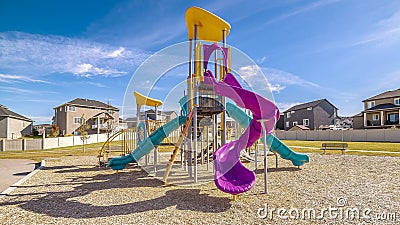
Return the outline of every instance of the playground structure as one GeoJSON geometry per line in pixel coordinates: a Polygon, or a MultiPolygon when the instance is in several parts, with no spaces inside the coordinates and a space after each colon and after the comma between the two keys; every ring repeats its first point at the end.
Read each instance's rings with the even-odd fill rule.
{"type": "Polygon", "coordinates": [[[231,72],[231,48],[226,46],[226,40],[231,28],[229,24],[217,16],[203,9],[196,7],[190,7],[186,13],[186,22],[188,30],[189,44],[189,61],[188,76],[186,80],[187,88],[184,95],[179,102],[181,107],[181,115],[158,128],[147,137],[146,127],[140,120],[140,110],[143,105],[154,107],[157,116],[158,107],[162,105],[162,101],[145,96],[134,92],[137,106],[137,137],[136,147],[130,154],[109,160],[108,166],[117,171],[123,169],[128,163],[135,162],[144,167],[148,167],[150,163],[150,152],[154,149],[153,163],[152,164],[155,176],[161,171],[164,184],[168,183],[169,176],[172,171],[176,174],[177,170],[186,171],[186,176],[194,183],[198,183],[199,167],[206,165],[206,171],[210,171],[209,164],[213,159],[213,179],[219,189],[234,196],[249,190],[254,186],[256,177],[254,172],[243,164],[240,156],[242,151],[253,146],[261,137],[264,148],[261,153],[256,146],[253,153],[255,166],[257,170],[258,158],[264,158],[265,193],[267,190],[267,158],[268,149],[275,152],[285,159],[291,160],[294,166],[300,166],[309,161],[308,155],[295,153],[272,134],[276,123],[279,118],[279,110],[273,102],[251,91],[244,88],[231,72]],[[158,160],[159,156],[158,147],[166,137],[182,126],[178,139],[166,165],[158,160]],[[228,115],[236,121],[244,130],[238,139],[227,143],[227,119],[228,115]],[[207,69],[213,60],[214,73],[207,69]],[[247,115],[241,108],[247,109],[251,112],[252,116],[247,115]],[[213,158],[209,157],[212,149],[213,158]],[[177,159],[180,154],[180,160],[177,159]],[[228,102],[229,98],[232,102],[228,102]]]}

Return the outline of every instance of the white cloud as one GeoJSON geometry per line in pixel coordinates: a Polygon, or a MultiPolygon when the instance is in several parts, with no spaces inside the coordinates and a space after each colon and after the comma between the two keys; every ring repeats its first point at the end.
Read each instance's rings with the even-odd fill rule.
{"type": "Polygon", "coordinates": [[[296,105],[303,104],[299,102],[276,102],[276,104],[278,107],[281,113],[282,112],[283,112],[292,107],[296,105]]]}
{"type": "Polygon", "coordinates": [[[36,123],[42,123],[46,122],[47,123],[52,121],[52,116],[26,116],[31,119],[36,123]]]}
{"type": "Polygon", "coordinates": [[[323,52],[327,50],[336,49],[346,48],[360,46],[374,44],[378,44],[382,46],[388,46],[399,41],[400,41],[400,11],[394,13],[389,17],[379,21],[370,28],[374,31],[359,35],[351,40],[347,40],[341,43],[331,44],[327,47],[323,47],[313,53],[323,52]]]}
{"type": "Polygon", "coordinates": [[[24,95],[31,94],[37,94],[38,92],[31,90],[21,88],[11,87],[4,86],[0,86],[0,92],[6,92],[14,94],[26,94],[24,95]]]}
{"type": "Polygon", "coordinates": [[[276,69],[270,68],[262,68],[263,71],[267,78],[272,82],[278,83],[284,85],[296,85],[306,87],[319,87],[319,85],[313,82],[304,79],[298,76],[291,73],[276,69]]]}
{"type": "Polygon", "coordinates": [[[265,56],[261,57],[263,58],[257,59],[257,63],[260,64],[262,64],[266,61],[267,57],[265,56]]]}
{"type": "Polygon", "coordinates": [[[95,86],[101,88],[107,88],[107,86],[101,83],[97,82],[86,82],[89,84],[93,86],[95,86]]]}
{"type": "Polygon", "coordinates": [[[319,0],[321,1],[314,2],[310,4],[303,6],[303,7],[296,10],[279,16],[270,20],[265,23],[266,25],[269,24],[284,20],[291,17],[311,11],[315,9],[321,8],[334,3],[341,1],[342,0],[319,0]]]}
{"type": "Polygon", "coordinates": [[[114,69],[110,69],[100,68],[96,67],[91,64],[87,63],[77,65],[75,68],[70,69],[72,70],[70,71],[76,75],[86,77],[98,76],[98,75],[106,77],[115,77],[122,76],[126,74],[126,72],[119,71],[114,69]]]}
{"type": "Polygon", "coordinates": [[[286,88],[286,86],[295,85],[299,86],[316,88],[317,87],[321,87],[317,84],[306,80],[302,78],[291,73],[275,69],[262,67],[263,68],[253,65],[251,66],[245,66],[239,68],[239,75],[247,82],[249,86],[261,85],[262,81],[259,76],[263,73],[267,79],[266,80],[266,84],[262,84],[263,86],[268,86],[271,91],[278,93],[286,88]]]}
{"type": "Polygon", "coordinates": [[[280,84],[275,83],[275,84],[270,83],[267,79],[262,80],[260,77],[262,78],[263,77],[261,71],[259,67],[255,65],[250,65],[252,66],[248,66],[240,67],[238,72],[239,72],[240,77],[245,80],[250,87],[254,88],[255,86],[262,85],[267,86],[270,90],[271,92],[275,92],[279,93],[282,90],[286,88],[280,84]],[[265,83],[265,84],[262,83],[266,82],[265,83]]]}
{"type": "Polygon", "coordinates": [[[34,79],[30,77],[18,75],[5,74],[1,74],[0,72],[0,82],[10,83],[21,82],[27,82],[44,83],[49,83],[49,82],[42,80],[38,79],[34,79]]]}
{"type": "Polygon", "coordinates": [[[109,57],[114,58],[118,57],[122,57],[124,55],[122,55],[125,50],[125,48],[121,47],[120,48],[108,54],[109,57]]]}
{"type": "Polygon", "coordinates": [[[62,36],[47,36],[43,35],[18,32],[4,32],[0,34],[0,47],[1,51],[0,58],[0,70],[7,71],[14,74],[29,74],[33,76],[41,76],[56,73],[72,73],[78,76],[99,76],[110,77],[119,76],[127,74],[148,57],[149,53],[136,49],[128,49],[82,39],[64,37],[62,36]]]}

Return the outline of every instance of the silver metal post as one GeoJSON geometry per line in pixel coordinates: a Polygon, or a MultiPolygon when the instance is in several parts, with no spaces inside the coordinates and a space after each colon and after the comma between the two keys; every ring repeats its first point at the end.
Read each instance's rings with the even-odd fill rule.
{"type": "MultiPolygon", "coordinates": [[[[196,87],[196,78],[194,75],[193,80],[193,82],[195,87],[193,91],[194,91],[194,96],[193,94],[194,100],[194,106],[193,111],[194,109],[193,122],[193,145],[194,171],[194,182],[197,183],[197,113],[198,99],[196,87]]],[[[197,42],[197,26],[195,23],[194,28],[194,48],[196,48],[197,42]]],[[[193,61],[194,67],[196,62],[194,62],[193,61]]]]}
{"type": "Polygon", "coordinates": [[[206,136],[207,134],[206,139],[206,144],[207,152],[206,150],[207,154],[206,152],[207,156],[207,171],[209,171],[209,126],[207,126],[206,129],[206,136]]]}
{"type": "Polygon", "coordinates": [[[205,129],[203,125],[202,129],[203,127],[202,131],[203,130],[200,137],[201,137],[201,163],[203,166],[204,162],[204,131],[205,129]]]}
{"type": "Polygon", "coordinates": [[[258,167],[258,144],[256,144],[254,152],[255,154],[254,153],[255,165],[255,171],[257,171],[258,167]]]}
{"type": "MultiPolygon", "coordinates": [[[[213,132],[214,138],[213,136],[214,141],[213,156],[214,158],[214,154],[218,147],[218,126],[217,115],[213,115],[214,117],[213,132]]],[[[215,172],[215,169],[213,165],[213,172],[215,172]]]]}
{"type": "MultiPolygon", "coordinates": [[[[227,131],[226,122],[226,116],[227,118],[226,109],[226,98],[224,97],[222,97],[222,103],[224,108],[222,113],[223,115],[223,120],[221,120],[223,130],[222,128],[221,133],[221,145],[224,145],[226,142],[226,129],[227,131]]],[[[223,47],[226,47],[226,29],[222,30],[222,43],[223,47]]],[[[224,60],[222,63],[223,67],[224,65],[224,60]]],[[[226,57],[228,57],[227,55],[226,57]]]]}
{"type": "Polygon", "coordinates": [[[263,131],[263,139],[264,157],[264,190],[265,194],[268,194],[268,176],[267,171],[268,167],[267,156],[267,147],[266,138],[267,134],[265,124],[263,123],[267,120],[259,120],[260,124],[261,123],[263,131]]]}
{"type": "MultiPolygon", "coordinates": [[[[136,138],[138,135],[138,128],[140,121],[140,112],[141,106],[139,105],[137,105],[137,117],[136,132],[136,138]]],[[[138,142],[137,140],[136,147],[137,148],[139,143],[138,142]]]]}
{"type": "MultiPolygon", "coordinates": [[[[158,148],[159,147],[155,146],[154,153],[154,160],[153,158],[154,164],[154,172],[156,175],[157,170],[158,156],[158,148]]],[[[157,128],[157,120],[158,108],[159,107],[155,106],[155,128],[157,128]]]]}

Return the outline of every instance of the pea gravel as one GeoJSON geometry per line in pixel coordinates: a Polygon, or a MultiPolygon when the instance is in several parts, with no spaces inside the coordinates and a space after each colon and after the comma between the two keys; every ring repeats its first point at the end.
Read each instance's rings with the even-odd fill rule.
{"type": "Polygon", "coordinates": [[[257,179],[255,187],[250,191],[239,196],[238,200],[231,202],[231,196],[218,190],[212,182],[200,185],[163,187],[161,181],[150,176],[138,167],[131,166],[117,174],[109,169],[97,168],[97,157],[66,157],[46,161],[46,168],[41,170],[0,201],[0,224],[400,224],[400,157],[377,157],[367,156],[310,154],[311,162],[299,170],[286,160],[279,159],[279,170],[274,170],[274,159],[269,157],[269,195],[263,194],[264,186],[262,170],[257,171],[257,179]],[[282,208],[287,210],[314,208],[318,214],[324,208],[338,208],[344,211],[348,208],[357,208],[361,211],[367,208],[371,210],[370,218],[346,218],[338,216],[330,218],[328,213],[319,218],[280,218],[272,208],[282,208]],[[395,219],[380,220],[376,217],[395,215],[395,219]],[[266,203],[270,214],[262,218],[266,203]]]}

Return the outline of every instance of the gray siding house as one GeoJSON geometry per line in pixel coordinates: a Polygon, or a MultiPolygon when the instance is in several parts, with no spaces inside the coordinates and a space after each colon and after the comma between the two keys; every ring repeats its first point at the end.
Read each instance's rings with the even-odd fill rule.
{"type": "Polygon", "coordinates": [[[284,112],[284,129],[288,130],[297,125],[301,125],[307,127],[311,129],[322,129],[335,124],[335,119],[338,119],[337,112],[338,108],[336,107],[326,99],[322,99],[314,101],[297,105],[290,108],[284,112]]]}
{"type": "Polygon", "coordinates": [[[81,116],[85,120],[85,124],[89,125],[88,134],[105,133],[109,128],[108,124],[112,124],[113,128],[117,126],[119,122],[119,109],[108,104],[95,100],[77,98],[54,108],[55,114],[53,118],[53,123],[57,125],[60,129],[60,135],[72,134],[76,134],[77,130],[81,125],[81,116]]]}
{"type": "Polygon", "coordinates": [[[0,105],[0,138],[11,139],[16,139],[32,133],[32,125],[33,121],[30,119],[14,112],[10,110],[6,107],[2,105],[0,105]]]}

